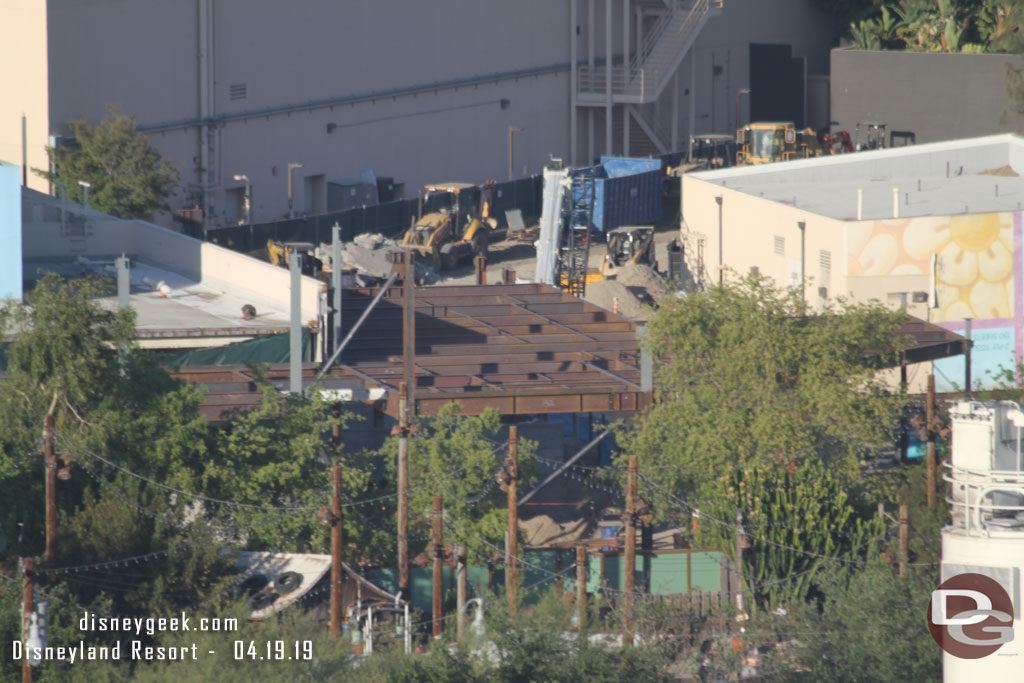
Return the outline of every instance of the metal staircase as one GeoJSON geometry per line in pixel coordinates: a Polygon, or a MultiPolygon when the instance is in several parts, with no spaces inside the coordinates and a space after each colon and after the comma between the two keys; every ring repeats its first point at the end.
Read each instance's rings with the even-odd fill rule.
{"type": "Polygon", "coordinates": [[[574,296],[583,297],[585,293],[590,241],[591,241],[596,185],[594,167],[571,172],[563,195],[561,214],[562,229],[555,274],[555,282],[559,288],[574,296]]]}
{"type": "MultiPolygon", "coordinates": [[[[610,73],[613,103],[650,103],[656,101],[694,42],[708,17],[720,13],[723,0],[672,0],[670,9],[661,16],[645,37],[643,47],[633,56],[628,65],[613,65],[610,73]]],[[[606,99],[607,67],[581,65],[578,69],[577,98],[580,103],[602,103],[606,99]]]]}

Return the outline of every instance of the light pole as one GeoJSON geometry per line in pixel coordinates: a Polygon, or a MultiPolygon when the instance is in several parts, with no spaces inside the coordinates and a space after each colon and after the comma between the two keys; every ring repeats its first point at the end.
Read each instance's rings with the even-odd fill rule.
{"type": "Polygon", "coordinates": [[[724,260],[723,231],[723,196],[718,194],[715,198],[718,209],[718,233],[719,263],[719,286],[724,286],[724,269],[725,271],[724,260]]]}
{"type": "Polygon", "coordinates": [[[78,183],[82,190],[82,205],[87,208],[89,207],[88,196],[91,183],[85,181],[79,180],[78,183]]]}
{"type": "Polygon", "coordinates": [[[235,174],[232,178],[236,181],[242,181],[245,183],[244,204],[246,223],[251,225],[252,219],[251,185],[249,178],[246,174],[235,174]]]}
{"type": "Polygon", "coordinates": [[[293,205],[293,173],[295,169],[304,167],[302,163],[290,162],[287,167],[288,169],[288,210],[289,218],[294,218],[293,205]]]}
{"type": "Polygon", "coordinates": [[[737,129],[741,128],[741,121],[740,106],[741,96],[744,94],[749,94],[753,91],[749,88],[743,88],[736,91],[736,127],[737,129]]]}
{"type": "Polygon", "coordinates": [[[800,231],[801,241],[801,255],[800,260],[801,266],[800,280],[802,301],[801,308],[801,315],[806,314],[806,288],[805,265],[805,245],[806,225],[806,221],[798,221],[797,224],[800,231]]]}
{"type": "Polygon", "coordinates": [[[523,132],[525,129],[511,125],[508,130],[508,176],[509,180],[514,180],[514,148],[513,144],[515,132],[523,132]]]}

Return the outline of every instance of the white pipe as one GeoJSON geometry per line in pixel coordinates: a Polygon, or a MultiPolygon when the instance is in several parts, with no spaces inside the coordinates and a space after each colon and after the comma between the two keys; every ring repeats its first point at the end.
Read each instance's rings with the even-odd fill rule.
{"type": "Polygon", "coordinates": [[[893,194],[893,218],[899,218],[899,188],[894,187],[892,190],[893,194]]]}
{"type": "MultiPolygon", "coordinates": [[[[209,57],[208,50],[209,18],[208,7],[210,0],[198,0],[197,6],[198,18],[198,93],[199,117],[201,121],[207,120],[210,114],[208,97],[209,57]]],[[[201,195],[201,205],[203,210],[204,224],[209,204],[206,188],[207,182],[206,174],[209,166],[208,151],[208,125],[202,124],[198,130],[199,160],[198,179],[201,195]]]]}
{"type": "Polygon", "coordinates": [[[408,655],[412,653],[411,626],[408,602],[404,606],[404,646],[405,654],[408,655]]]}
{"type": "Polygon", "coordinates": [[[605,88],[605,113],[606,117],[605,136],[605,155],[613,155],[613,93],[612,89],[613,67],[612,32],[613,21],[612,6],[613,0],[605,0],[606,7],[605,18],[605,75],[606,79],[605,88]]]}
{"type": "Polygon", "coordinates": [[[372,607],[367,608],[366,632],[365,643],[366,643],[364,652],[368,655],[373,653],[373,616],[372,607]]]}
{"type": "Polygon", "coordinates": [[[569,0],[570,8],[570,79],[571,95],[570,118],[570,136],[569,165],[574,168],[577,163],[577,121],[579,113],[577,103],[578,81],[578,40],[577,36],[578,12],[578,0],[569,0]]]}
{"type": "Polygon", "coordinates": [[[856,218],[858,221],[862,220],[863,196],[863,189],[858,187],[857,192],[857,197],[856,218]]]}
{"type": "Polygon", "coordinates": [[[625,73],[627,82],[630,74],[628,73],[630,62],[630,21],[629,0],[622,0],[623,4],[623,24],[622,28],[623,32],[623,66],[625,73]]]}

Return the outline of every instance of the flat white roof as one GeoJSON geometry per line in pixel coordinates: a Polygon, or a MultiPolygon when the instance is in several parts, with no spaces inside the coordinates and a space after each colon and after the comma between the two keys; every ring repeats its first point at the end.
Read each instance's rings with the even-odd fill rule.
{"type": "Polygon", "coordinates": [[[862,191],[862,219],[893,219],[894,189],[898,203],[899,217],[910,217],[1024,210],[1024,137],[1007,134],[927,144],[693,173],[692,177],[839,220],[857,220],[858,189],[862,191]]]}
{"type": "MultiPolygon", "coordinates": [[[[210,337],[245,337],[286,332],[289,324],[289,312],[256,306],[256,316],[248,320],[242,320],[242,306],[251,303],[241,293],[220,290],[165,268],[131,259],[131,273],[130,305],[136,312],[136,335],[141,338],[164,339],[204,338],[204,346],[217,345],[216,341],[210,342],[210,337]],[[163,281],[170,289],[165,297],[153,286],[163,281]]],[[[91,272],[115,277],[110,268],[111,261],[100,259],[79,259],[74,261],[46,261],[25,263],[26,276],[31,272],[34,280],[38,270],[55,272],[65,276],[79,276],[91,272]]],[[[101,298],[99,304],[111,308],[117,308],[117,296],[101,298]]]]}

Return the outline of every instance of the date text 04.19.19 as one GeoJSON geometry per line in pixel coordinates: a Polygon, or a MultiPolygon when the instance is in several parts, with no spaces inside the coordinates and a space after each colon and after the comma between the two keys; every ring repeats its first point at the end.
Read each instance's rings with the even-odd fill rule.
{"type": "Polygon", "coordinates": [[[296,660],[312,660],[312,641],[307,640],[302,641],[268,640],[266,641],[234,641],[234,660],[241,660],[245,659],[254,660],[273,660],[277,661],[296,660]]]}

